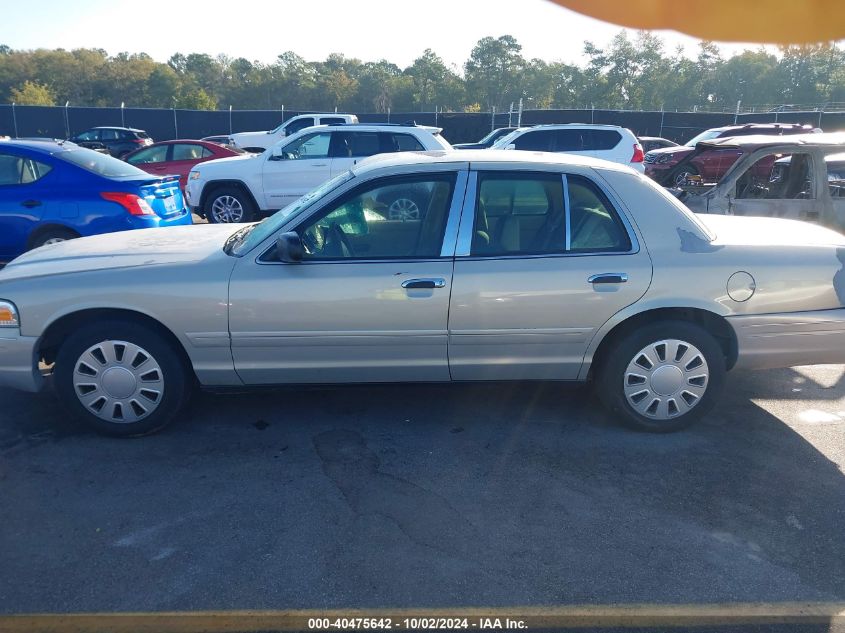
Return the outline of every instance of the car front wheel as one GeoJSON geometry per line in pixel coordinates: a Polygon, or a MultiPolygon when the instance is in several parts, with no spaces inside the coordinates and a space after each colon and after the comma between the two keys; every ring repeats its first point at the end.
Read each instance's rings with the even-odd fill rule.
{"type": "Polygon", "coordinates": [[[205,215],[210,223],[240,223],[253,221],[255,210],[250,199],[240,189],[232,187],[226,187],[214,191],[209,195],[205,215]]]}
{"type": "Polygon", "coordinates": [[[90,324],[77,330],[65,340],[58,352],[54,372],[56,389],[64,404],[82,420],[101,433],[117,436],[134,436],[148,434],[160,429],[173,420],[185,404],[190,391],[189,376],[183,361],[164,337],[144,324],[127,321],[114,320],[90,324]]]}
{"type": "Polygon", "coordinates": [[[662,321],[638,328],[621,338],[597,369],[596,387],[599,398],[624,424],[635,429],[653,432],[671,432],[685,428],[705,414],[713,407],[721,391],[726,373],[725,358],[720,346],[709,332],[695,324],[679,321],[662,321]]]}

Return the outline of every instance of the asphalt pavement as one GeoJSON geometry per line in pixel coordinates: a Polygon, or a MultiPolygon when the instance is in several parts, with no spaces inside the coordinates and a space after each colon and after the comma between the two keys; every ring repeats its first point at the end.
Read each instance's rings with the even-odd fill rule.
{"type": "Polygon", "coordinates": [[[485,607],[568,605],[845,602],[845,366],[825,366],[730,375],[721,404],[697,426],[673,435],[650,435],[625,430],[603,413],[584,387],[551,384],[435,385],[318,388],[198,395],[182,419],[158,435],[129,441],[100,437],[69,418],[52,393],[28,394],[0,390],[0,614],[182,610],[485,607]]]}

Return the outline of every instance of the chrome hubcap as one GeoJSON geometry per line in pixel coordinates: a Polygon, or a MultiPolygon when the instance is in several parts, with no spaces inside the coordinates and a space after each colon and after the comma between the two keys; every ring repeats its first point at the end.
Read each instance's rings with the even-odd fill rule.
{"type": "Polygon", "coordinates": [[[81,404],[91,413],[104,420],[114,423],[128,423],[140,421],[155,411],[161,403],[164,390],[163,373],[159,364],[151,354],[139,346],[125,341],[110,340],[95,344],[81,354],[74,369],[73,378],[74,390],[81,404]]]}
{"type": "Polygon", "coordinates": [[[627,366],[624,376],[624,391],[626,399],[633,409],[645,417],[658,420],[666,420],[678,417],[686,413],[698,404],[705,393],[709,379],[709,369],[705,358],[699,349],[690,343],[675,339],[667,339],[652,343],[638,352],[627,366]]]}
{"type": "Polygon", "coordinates": [[[226,195],[216,198],[212,204],[211,213],[216,223],[237,223],[242,221],[244,216],[244,210],[240,201],[236,197],[226,195]]]}
{"type": "Polygon", "coordinates": [[[420,211],[419,207],[413,200],[406,198],[399,198],[392,202],[388,209],[389,213],[389,219],[401,221],[416,220],[420,219],[420,211]]]}

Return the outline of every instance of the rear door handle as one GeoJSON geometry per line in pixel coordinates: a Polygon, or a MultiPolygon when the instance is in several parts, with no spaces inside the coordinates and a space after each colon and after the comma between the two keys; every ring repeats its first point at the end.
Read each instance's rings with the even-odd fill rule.
{"type": "Polygon", "coordinates": [[[40,206],[42,203],[38,200],[34,200],[30,199],[22,202],[21,205],[27,208],[32,208],[40,206]]]}
{"type": "Polygon", "coordinates": [[[616,284],[628,282],[628,277],[627,273],[603,273],[593,275],[588,278],[588,282],[592,284],[616,284]]]}
{"type": "Polygon", "coordinates": [[[325,167],[328,165],[326,164],[312,164],[312,167],[325,167]]]}
{"type": "Polygon", "coordinates": [[[407,289],[428,289],[441,288],[445,287],[445,279],[441,278],[417,278],[413,279],[409,279],[402,282],[401,287],[407,289]]]}

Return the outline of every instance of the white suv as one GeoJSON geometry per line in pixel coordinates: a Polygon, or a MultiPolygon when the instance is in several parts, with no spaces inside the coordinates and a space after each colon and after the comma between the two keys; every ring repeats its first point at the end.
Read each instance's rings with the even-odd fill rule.
{"type": "Polygon", "coordinates": [[[359,123],[356,115],[331,113],[333,114],[311,114],[294,116],[270,131],[246,132],[237,133],[229,135],[227,144],[246,151],[259,152],[271,147],[284,138],[288,137],[305,128],[317,125],[348,124],[359,123]]]}
{"type": "MultiPolygon", "coordinates": [[[[407,125],[372,124],[309,127],[282,141],[261,154],[238,156],[204,162],[190,172],[185,192],[188,203],[194,212],[213,223],[253,221],[257,215],[281,209],[330,178],[348,170],[362,158],[377,154],[407,151],[450,150],[452,146],[440,136],[441,128],[407,125]]],[[[413,199],[384,201],[397,213],[413,213],[413,199]]]]}
{"type": "Polygon", "coordinates": [[[496,149],[512,149],[532,151],[557,152],[585,155],[627,165],[642,173],[644,172],[644,153],[639,141],[629,129],[611,125],[583,124],[554,124],[520,128],[501,138],[492,147],[496,149]]]}

